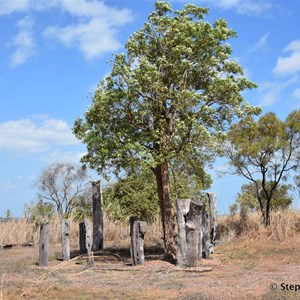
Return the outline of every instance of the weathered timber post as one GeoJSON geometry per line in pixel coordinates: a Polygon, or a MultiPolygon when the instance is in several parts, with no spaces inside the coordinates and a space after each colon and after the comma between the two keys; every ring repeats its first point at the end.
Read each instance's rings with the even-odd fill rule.
{"type": "MultiPolygon", "coordinates": [[[[203,208],[202,213],[201,227],[202,239],[202,249],[201,254],[202,258],[209,258],[210,254],[210,246],[211,246],[209,234],[208,223],[209,219],[208,218],[208,213],[205,208],[204,210],[203,208]]],[[[199,255],[200,257],[200,252],[199,255]]]]}
{"type": "Polygon", "coordinates": [[[86,244],[86,230],[84,222],[80,222],[79,225],[79,246],[80,254],[85,254],[87,253],[86,244]]]}
{"type": "Polygon", "coordinates": [[[130,219],[130,229],[131,245],[131,249],[130,247],[132,265],[137,265],[137,244],[138,230],[137,225],[138,217],[136,216],[131,216],[130,219]]]}
{"type": "Polygon", "coordinates": [[[87,252],[88,257],[87,262],[88,266],[93,266],[94,264],[94,258],[92,250],[93,237],[92,230],[92,226],[91,222],[87,219],[84,219],[85,235],[85,248],[87,252]]]}
{"type": "Polygon", "coordinates": [[[91,222],[87,219],[84,219],[84,221],[79,223],[79,238],[80,254],[85,254],[91,252],[92,246],[92,226],[91,222]]]}
{"type": "Polygon", "coordinates": [[[69,220],[62,220],[62,257],[63,261],[67,261],[70,260],[70,240],[69,242],[70,236],[70,224],[69,220]]]}
{"type": "Polygon", "coordinates": [[[103,222],[102,201],[102,191],[101,182],[99,181],[92,181],[92,189],[93,211],[93,240],[92,251],[98,251],[103,250],[103,222]]]}
{"type": "Polygon", "coordinates": [[[134,223],[138,223],[138,232],[137,249],[137,264],[142,265],[144,264],[144,258],[145,260],[144,251],[144,236],[147,230],[147,222],[138,221],[134,223]]]}
{"type": "Polygon", "coordinates": [[[39,249],[39,267],[48,266],[48,262],[49,246],[49,223],[42,223],[40,226],[40,230],[39,249]]]}
{"type": "Polygon", "coordinates": [[[216,233],[216,228],[217,224],[216,219],[216,194],[212,192],[208,192],[210,193],[207,193],[209,202],[210,214],[210,240],[212,245],[214,245],[216,233]]]}
{"type": "Polygon", "coordinates": [[[194,200],[186,199],[178,199],[177,202],[178,233],[178,249],[177,266],[184,266],[193,267],[197,265],[199,254],[200,222],[201,218],[202,206],[200,202],[194,200]]]}
{"type": "Polygon", "coordinates": [[[189,211],[190,199],[177,199],[176,205],[177,213],[178,232],[177,253],[177,265],[180,266],[185,266],[186,264],[186,253],[187,249],[186,236],[185,223],[186,225],[186,217],[189,211]]]}

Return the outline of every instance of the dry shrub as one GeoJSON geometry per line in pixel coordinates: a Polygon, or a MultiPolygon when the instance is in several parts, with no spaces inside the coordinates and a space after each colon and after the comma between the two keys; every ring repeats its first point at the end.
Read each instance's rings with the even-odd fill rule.
{"type": "Polygon", "coordinates": [[[270,239],[282,242],[294,238],[298,239],[300,231],[300,212],[289,210],[281,210],[277,211],[273,211],[271,215],[271,226],[265,227],[262,222],[261,213],[253,213],[248,215],[247,218],[242,219],[238,216],[223,216],[218,218],[217,234],[217,238],[224,242],[228,241],[229,236],[231,240],[234,238],[263,239],[270,239]]]}

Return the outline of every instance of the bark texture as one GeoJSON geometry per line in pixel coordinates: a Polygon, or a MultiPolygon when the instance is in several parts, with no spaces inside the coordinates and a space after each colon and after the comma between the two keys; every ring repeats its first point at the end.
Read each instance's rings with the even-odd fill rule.
{"type": "Polygon", "coordinates": [[[154,172],[155,174],[157,186],[161,215],[162,224],[163,228],[163,235],[164,245],[165,259],[170,260],[176,260],[177,244],[176,240],[177,236],[176,225],[176,215],[172,199],[170,189],[168,163],[163,163],[155,168],[154,172]]]}

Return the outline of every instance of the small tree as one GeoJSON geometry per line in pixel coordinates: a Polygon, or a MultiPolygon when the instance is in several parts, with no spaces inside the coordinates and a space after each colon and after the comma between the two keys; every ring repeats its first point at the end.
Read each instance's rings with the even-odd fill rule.
{"type": "Polygon", "coordinates": [[[165,252],[165,257],[176,258],[176,215],[170,187],[170,165],[174,159],[187,165],[193,174],[205,174],[204,165],[213,160],[218,144],[223,137],[222,133],[235,118],[242,118],[246,115],[261,111],[248,105],[240,94],[245,90],[254,88],[255,84],[245,78],[241,66],[229,57],[232,51],[230,45],[225,42],[237,34],[227,26],[225,19],[216,20],[212,25],[204,20],[208,9],[188,4],[180,11],[172,9],[171,5],[163,1],[156,1],[155,11],[150,14],[148,20],[143,27],[129,38],[126,44],[126,54],[116,55],[111,73],[99,86],[94,96],[93,103],[85,115],[85,120],[77,119],[74,128],[74,133],[87,147],[87,154],[82,160],[101,173],[114,169],[116,173],[125,172],[139,168],[147,168],[153,171],[155,177],[162,221],[165,252]]]}
{"type": "MultiPolygon", "coordinates": [[[[260,211],[260,207],[257,200],[256,187],[254,183],[250,182],[249,184],[243,184],[241,189],[241,193],[238,194],[237,198],[235,203],[229,206],[229,210],[233,212],[238,210],[239,207],[240,212],[245,211],[246,213],[260,211]]],[[[273,194],[273,199],[271,203],[270,209],[273,210],[281,209],[285,209],[289,208],[294,198],[288,193],[292,188],[292,186],[288,184],[278,184],[273,194]]],[[[265,207],[267,200],[265,195],[262,190],[260,190],[261,195],[260,195],[265,207]]],[[[270,190],[270,184],[269,182],[267,185],[270,190]]]]}
{"type": "Polygon", "coordinates": [[[24,207],[24,211],[25,217],[35,223],[36,227],[42,223],[46,223],[48,222],[54,217],[55,213],[55,206],[53,203],[49,202],[44,202],[41,198],[38,202],[33,201],[29,201],[31,202],[25,204],[24,207]]]}
{"type": "Polygon", "coordinates": [[[38,187],[41,192],[38,195],[40,199],[53,202],[55,204],[57,212],[60,218],[68,218],[74,206],[76,199],[81,195],[82,195],[86,188],[86,181],[88,177],[86,168],[69,163],[56,163],[49,166],[41,172],[38,182],[38,187]]]}
{"type": "Polygon", "coordinates": [[[230,160],[230,164],[233,169],[232,174],[240,175],[251,181],[260,210],[262,214],[264,223],[266,226],[270,225],[270,212],[272,205],[276,206],[274,201],[276,194],[280,189],[279,183],[287,179],[290,172],[298,169],[299,165],[300,143],[300,110],[296,110],[290,114],[284,122],[278,119],[274,113],[269,113],[262,117],[256,122],[253,118],[249,117],[235,125],[231,129],[228,134],[228,142],[225,148],[225,153],[230,160]]]}

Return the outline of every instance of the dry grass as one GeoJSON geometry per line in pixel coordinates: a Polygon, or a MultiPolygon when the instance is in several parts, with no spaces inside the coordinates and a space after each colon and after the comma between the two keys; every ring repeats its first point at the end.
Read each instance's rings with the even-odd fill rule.
{"type": "MultiPolygon", "coordinates": [[[[98,256],[94,267],[88,268],[85,260],[76,258],[72,261],[60,263],[56,258],[56,254],[60,249],[60,220],[54,220],[51,225],[51,245],[49,267],[43,268],[36,266],[38,258],[38,247],[22,248],[18,247],[8,250],[0,250],[0,300],[15,299],[294,299],[295,293],[269,292],[269,285],[273,282],[280,284],[279,282],[296,283],[300,275],[299,267],[300,261],[300,212],[287,211],[272,213],[272,228],[266,228],[262,226],[259,214],[254,214],[242,221],[238,216],[219,217],[218,222],[218,238],[222,241],[212,258],[201,262],[213,267],[213,272],[202,274],[177,270],[172,272],[166,262],[156,260],[159,255],[148,255],[145,266],[131,267],[127,264],[131,261],[128,254],[120,260],[115,256],[108,254],[102,257],[98,256]]],[[[38,233],[32,224],[23,221],[19,223],[0,223],[0,243],[21,244],[38,240],[38,233]]],[[[125,248],[129,254],[129,222],[113,221],[104,217],[105,247],[114,247],[125,248]]],[[[146,246],[156,246],[161,245],[161,223],[157,220],[153,224],[149,224],[145,239],[146,246]]],[[[78,224],[71,221],[71,249],[78,250],[78,224]]]]}
{"type": "Polygon", "coordinates": [[[261,216],[259,213],[253,213],[243,219],[239,216],[230,216],[218,217],[217,238],[224,242],[227,242],[235,238],[242,238],[258,240],[274,240],[282,242],[297,238],[299,237],[300,229],[300,212],[298,211],[284,210],[286,211],[276,211],[271,214],[271,226],[266,228],[262,223],[261,216]]]}
{"type": "MultiPolygon", "coordinates": [[[[268,229],[262,224],[260,214],[256,213],[249,215],[246,219],[242,219],[238,216],[223,216],[218,218],[217,234],[217,238],[224,244],[237,239],[260,240],[271,240],[280,242],[284,242],[300,238],[300,212],[287,210],[289,211],[281,211],[273,212],[271,216],[271,225],[268,229]]],[[[19,221],[12,221],[5,223],[0,223],[0,245],[15,244],[38,243],[39,235],[39,228],[24,219],[19,221]]],[[[129,222],[120,221],[116,221],[104,216],[104,238],[106,245],[117,247],[126,247],[129,243],[129,222]]],[[[161,221],[158,219],[148,225],[146,237],[146,245],[153,246],[162,246],[162,238],[161,221]]],[[[61,235],[61,223],[57,217],[51,222],[50,243],[55,244],[60,243],[61,235]]],[[[78,245],[79,226],[78,222],[70,221],[70,237],[71,245],[78,245]]]]}
{"type": "MultiPolygon", "coordinates": [[[[11,221],[4,223],[0,223],[0,247],[6,245],[18,245],[30,243],[37,245],[39,240],[39,227],[37,227],[32,223],[23,219],[16,221],[11,221]]],[[[105,216],[104,217],[104,237],[105,245],[109,247],[116,247],[123,248],[130,245],[129,226],[129,222],[119,221],[115,221],[105,216]]],[[[151,224],[148,224],[146,239],[146,245],[153,246],[158,245],[162,245],[162,240],[161,225],[159,220],[157,220],[151,224]]],[[[50,232],[50,244],[57,244],[61,242],[61,223],[58,217],[51,221],[50,232]]],[[[70,222],[70,243],[72,247],[78,247],[79,226],[78,222],[71,221],[70,222]]]]}
{"type": "Polygon", "coordinates": [[[271,226],[266,228],[261,221],[261,216],[257,213],[249,215],[246,220],[241,220],[239,216],[229,216],[219,218],[218,222],[217,235],[221,242],[221,246],[219,247],[219,251],[226,253],[226,261],[238,260],[244,264],[246,268],[251,268],[259,264],[270,262],[271,265],[278,261],[282,263],[291,264],[300,263],[300,253],[298,250],[300,246],[300,212],[292,211],[278,211],[272,213],[271,226]]]}

